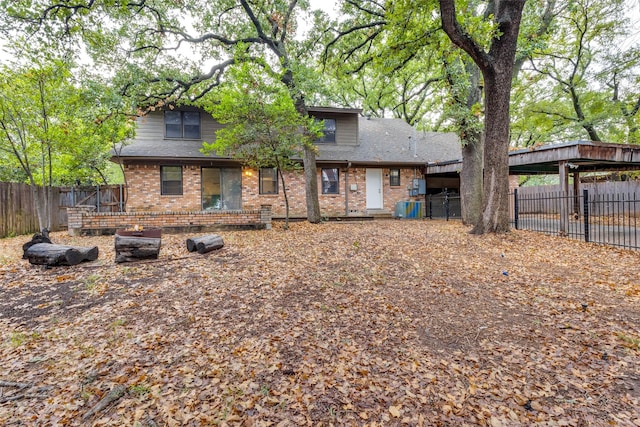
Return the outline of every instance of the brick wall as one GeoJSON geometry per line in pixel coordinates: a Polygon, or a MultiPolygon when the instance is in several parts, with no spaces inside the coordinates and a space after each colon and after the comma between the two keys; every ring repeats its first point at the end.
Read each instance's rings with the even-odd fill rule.
{"type": "Polygon", "coordinates": [[[183,194],[167,196],[161,194],[160,165],[126,165],[125,170],[127,181],[127,211],[189,211],[201,209],[201,181],[200,166],[194,165],[187,165],[182,167],[183,175],[183,194]]]}
{"type": "MultiPolygon", "coordinates": [[[[160,191],[160,165],[127,165],[125,170],[128,187],[127,212],[184,211],[199,211],[201,207],[201,184],[200,165],[183,165],[183,196],[161,196],[160,191]]],[[[320,209],[323,216],[366,215],[366,168],[340,168],[339,179],[339,194],[319,194],[320,209]]],[[[264,204],[272,205],[273,216],[285,216],[285,201],[281,183],[279,182],[279,193],[275,195],[259,195],[259,171],[244,168],[242,175],[242,205],[244,209],[254,209],[264,204]]],[[[423,196],[409,198],[407,189],[412,179],[420,176],[411,168],[401,169],[401,177],[400,186],[389,186],[389,168],[383,168],[383,196],[384,210],[393,212],[396,202],[410,200],[423,200],[423,196]]],[[[284,173],[290,209],[290,216],[306,217],[305,185],[303,172],[284,173]]],[[[320,168],[318,168],[318,188],[321,189],[320,168]]]]}
{"type": "Polygon", "coordinates": [[[187,231],[205,231],[223,228],[246,228],[271,229],[271,208],[268,204],[251,210],[223,211],[140,212],[109,213],[105,212],[93,212],[89,209],[81,207],[67,208],[69,235],[104,234],[113,234],[117,229],[126,228],[131,228],[136,225],[145,228],[161,228],[166,231],[182,232],[187,231]]]}
{"type": "MultiPolygon", "coordinates": [[[[318,194],[322,216],[366,215],[366,168],[351,168],[347,169],[340,169],[339,180],[339,194],[318,194]],[[354,184],[356,189],[351,189],[354,184]]],[[[280,193],[276,195],[259,195],[258,172],[245,170],[243,174],[243,205],[254,206],[266,203],[271,204],[274,215],[281,216],[285,215],[285,204],[283,192],[279,183],[280,193]]],[[[384,210],[392,212],[397,201],[423,200],[425,196],[413,197],[408,197],[408,187],[413,177],[420,177],[419,173],[415,174],[413,168],[401,169],[400,186],[390,186],[389,179],[389,168],[383,169],[383,196],[384,210]]],[[[306,216],[305,184],[303,173],[287,173],[285,176],[291,216],[306,216]]],[[[318,188],[321,189],[320,173],[318,173],[318,188]]]]}

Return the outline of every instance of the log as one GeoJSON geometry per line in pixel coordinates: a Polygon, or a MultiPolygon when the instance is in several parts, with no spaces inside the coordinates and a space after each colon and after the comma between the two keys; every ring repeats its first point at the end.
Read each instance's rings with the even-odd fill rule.
{"type": "Polygon", "coordinates": [[[135,261],[149,259],[156,259],[158,258],[161,245],[161,238],[155,238],[128,236],[121,236],[116,234],[115,239],[115,249],[116,255],[115,262],[118,263],[135,261]]]}
{"type": "Polygon", "coordinates": [[[222,248],[224,244],[222,237],[218,235],[214,234],[194,238],[190,238],[186,240],[187,249],[190,253],[196,251],[200,254],[208,253],[208,252],[222,248]]]}
{"type": "Polygon", "coordinates": [[[25,252],[24,256],[31,264],[53,266],[71,266],[76,265],[84,261],[95,261],[98,257],[98,247],[81,247],[61,245],[46,243],[38,243],[30,246],[25,252]]]}
{"type": "Polygon", "coordinates": [[[48,236],[48,231],[45,227],[42,234],[38,233],[34,234],[31,240],[23,245],[23,259],[27,259],[26,252],[30,247],[36,244],[41,243],[53,243],[48,236]]]}

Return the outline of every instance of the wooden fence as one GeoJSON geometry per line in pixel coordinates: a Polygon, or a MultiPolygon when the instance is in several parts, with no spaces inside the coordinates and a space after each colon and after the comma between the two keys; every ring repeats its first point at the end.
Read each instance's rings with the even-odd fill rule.
{"type": "MultiPolygon", "coordinates": [[[[80,205],[85,206],[93,206],[93,210],[97,212],[120,212],[124,210],[124,187],[119,185],[109,186],[53,187],[53,199],[57,204],[51,213],[52,231],[67,229],[67,208],[80,205]]],[[[0,238],[33,233],[39,230],[36,208],[29,185],[18,183],[6,183],[0,182],[0,238]]],[[[37,190],[41,197],[43,189],[39,186],[37,190]]]]}

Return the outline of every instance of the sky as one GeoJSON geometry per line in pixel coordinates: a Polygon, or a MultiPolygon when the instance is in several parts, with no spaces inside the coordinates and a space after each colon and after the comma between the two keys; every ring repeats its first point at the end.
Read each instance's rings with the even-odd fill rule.
{"type": "Polygon", "coordinates": [[[339,8],[338,5],[338,0],[310,0],[311,9],[321,9],[328,13],[333,18],[337,17],[337,13],[339,8]]]}

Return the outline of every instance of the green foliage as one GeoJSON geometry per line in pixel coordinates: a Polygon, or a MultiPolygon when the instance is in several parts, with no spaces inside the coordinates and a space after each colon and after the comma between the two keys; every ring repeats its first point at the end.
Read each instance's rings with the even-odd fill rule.
{"type": "Polygon", "coordinates": [[[441,44],[444,40],[437,17],[433,12],[433,4],[419,4],[409,1],[383,3],[361,0],[342,3],[342,16],[337,28],[337,36],[328,44],[324,57],[325,67],[335,79],[334,99],[339,103],[363,108],[364,114],[380,117],[390,116],[401,118],[411,125],[438,121],[439,107],[442,103],[444,75],[441,69],[441,44]]]}
{"type": "Polygon", "coordinates": [[[41,64],[35,61],[26,65],[14,64],[2,66],[2,75],[0,79],[0,152],[4,153],[0,161],[0,170],[4,176],[38,185],[58,185],[71,184],[79,181],[85,183],[101,183],[105,181],[105,171],[113,144],[118,143],[133,135],[133,123],[123,115],[113,113],[114,108],[124,108],[124,105],[114,105],[113,92],[109,87],[86,74],[73,74],[79,72],[62,59],[41,64]]]}
{"type": "Polygon", "coordinates": [[[628,6],[624,0],[601,2],[574,0],[566,4],[553,19],[548,34],[544,37],[539,37],[525,25],[524,32],[527,36],[521,42],[529,51],[533,59],[523,70],[522,74],[514,86],[512,109],[512,145],[525,146],[567,140],[584,139],[611,142],[640,142],[639,126],[640,116],[634,106],[639,105],[640,95],[637,89],[637,83],[640,75],[637,66],[640,55],[637,47],[625,42],[628,36],[630,23],[625,15],[628,6]]]}
{"type": "Polygon", "coordinates": [[[310,144],[320,136],[320,126],[311,118],[301,116],[296,109],[288,89],[281,83],[272,79],[259,66],[246,62],[235,66],[228,71],[228,80],[215,95],[206,99],[202,106],[217,120],[226,126],[216,132],[216,141],[209,143],[204,142],[203,153],[210,154],[227,155],[241,160],[248,165],[256,168],[263,167],[277,167],[281,170],[291,170],[297,167],[298,163],[293,157],[299,157],[304,144],[310,144]]]}
{"type": "Polygon", "coordinates": [[[240,62],[228,70],[228,79],[215,94],[204,99],[201,106],[212,114],[214,118],[226,126],[216,132],[216,141],[209,143],[205,142],[201,151],[206,154],[215,154],[233,157],[254,168],[269,167],[277,168],[285,199],[287,224],[289,208],[285,179],[282,172],[299,168],[299,160],[305,147],[312,147],[315,140],[319,138],[322,126],[312,118],[301,114],[296,107],[290,88],[285,86],[281,81],[272,78],[273,73],[265,72],[266,63],[240,62]]]}
{"type": "Polygon", "coordinates": [[[151,388],[149,385],[142,383],[138,383],[140,384],[135,384],[130,386],[128,390],[131,394],[137,397],[142,397],[151,393],[151,388]]]}

